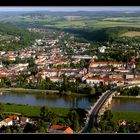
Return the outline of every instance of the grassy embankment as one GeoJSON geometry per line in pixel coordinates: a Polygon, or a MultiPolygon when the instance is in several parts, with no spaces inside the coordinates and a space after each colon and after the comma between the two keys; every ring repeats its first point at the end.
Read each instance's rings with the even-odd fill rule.
{"type": "MultiPolygon", "coordinates": [[[[135,121],[140,122],[140,112],[113,112],[113,120],[117,121],[120,120],[124,120],[122,119],[127,120],[131,121],[131,120],[135,121]]],[[[139,101],[140,97],[138,96],[116,96],[112,98],[117,98],[120,99],[118,98],[123,99],[138,99],[139,101]]]]}
{"type": "MultiPolygon", "coordinates": [[[[22,115],[33,116],[39,116],[40,114],[40,108],[42,107],[38,106],[23,105],[18,104],[14,104],[6,103],[8,104],[3,104],[4,106],[4,112],[10,113],[15,112],[15,114],[17,113],[21,113],[22,115]]],[[[66,116],[70,110],[69,108],[53,108],[49,107],[49,110],[59,115],[66,116]]]]}
{"type": "Polygon", "coordinates": [[[140,99],[140,96],[124,96],[118,95],[120,96],[115,96],[112,98],[123,99],[140,99]]]}
{"type": "MultiPolygon", "coordinates": [[[[47,91],[43,90],[45,91],[41,90],[33,90],[35,91],[29,90],[20,90],[16,89],[18,90],[15,89],[14,90],[6,91],[3,92],[7,92],[13,93],[24,94],[40,94],[53,95],[51,94],[55,95],[59,95],[62,93],[55,93],[47,91]]],[[[74,96],[92,96],[89,94],[75,93],[70,93],[68,92],[63,95],[74,96]]]]}
{"type": "Polygon", "coordinates": [[[140,112],[113,112],[113,120],[116,121],[121,120],[125,119],[123,120],[127,120],[131,121],[131,120],[135,121],[140,122],[140,112]]]}

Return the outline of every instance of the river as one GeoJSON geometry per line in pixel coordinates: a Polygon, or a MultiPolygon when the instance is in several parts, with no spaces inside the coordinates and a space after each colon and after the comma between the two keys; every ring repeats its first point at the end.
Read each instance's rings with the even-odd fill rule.
{"type": "Polygon", "coordinates": [[[40,106],[57,107],[74,108],[80,108],[87,109],[96,101],[88,97],[72,96],[65,96],[53,95],[37,94],[24,94],[14,93],[6,92],[8,93],[2,92],[4,93],[0,95],[0,102],[3,103],[9,103],[22,104],[26,104],[36,106],[40,106]]]}
{"type": "Polygon", "coordinates": [[[124,98],[126,99],[122,98],[113,98],[111,106],[111,110],[114,112],[140,112],[140,99],[124,98]]]}

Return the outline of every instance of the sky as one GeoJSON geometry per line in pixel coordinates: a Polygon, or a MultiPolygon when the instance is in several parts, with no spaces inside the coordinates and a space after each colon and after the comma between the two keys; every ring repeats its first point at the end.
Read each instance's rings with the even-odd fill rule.
{"type": "Polygon", "coordinates": [[[41,6],[39,7],[35,6],[29,7],[31,6],[22,7],[24,6],[10,6],[8,7],[0,6],[0,11],[6,11],[4,12],[9,11],[40,11],[44,10],[51,11],[109,11],[107,10],[116,11],[123,11],[121,10],[129,11],[140,10],[140,6],[128,6],[130,7],[126,6],[78,6],[80,7],[74,6],[54,6],[56,7],[52,6],[41,6]]]}

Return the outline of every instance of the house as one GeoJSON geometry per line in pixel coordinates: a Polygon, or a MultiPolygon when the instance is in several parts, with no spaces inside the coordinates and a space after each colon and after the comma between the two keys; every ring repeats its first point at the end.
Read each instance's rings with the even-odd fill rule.
{"type": "Polygon", "coordinates": [[[106,46],[101,46],[103,47],[99,47],[98,49],[100,53],[104,53],[106,48],[106,46]]]}
{"type": "Polygon", "coordinates": [[[61,77],[49,77],[52,82],[63,82],[63,78],[61,77]]]}
{"type": "Polygon", "coordinates": [[[14,124],[18,124],[19,122],[19,117],[17,116],[11,116],[8,118],[12,119],[13,123],[14,124]]]}
{"type": "Polygon", "coordinates": [[[126,79],[133,78],[134,78],[134,74],[126,74],[125,77],[126,79]]]}
{"type": "Polygon", "coordinates": [[[16,59],[16,57],[14,55],[8,54],[7,59],[10,60],[15,61],[16,59]]]}
{"type": "Polygon", "coordinates": [[[29,118],[27,117],[20,117],[19,121],[20,119],[20,124],[27,124],[25,123],[29,122],[29,118]]]}
{"type": "Polygon", "coordinates": [[[119,126],[121,125],[125,126],[123,125],[126,125],[126,120],[119,120],[119,126]]]}
{"type": "Polygon", "coordinates": [[[126,67],[126,63],[120,62],[94,62],[92,61],[89,66],[90,67],[96,67],[107,66],[120,67],[126,67]]]}
{"type": "Polygon", "coordinates": [[[9,118],[13,120],[19,120],[19,117],[17,116],[10,116],[9,118]]]}
{"type": "Polygon", "coordinates": [[[140,82],[140,78],[130,78],[125,81],[125,82],[129,84],[139,84],[140,82]]]}
{"type": "Polygon", "coordinates": [[[116,84],[117,86],[124,85],[124,79],[122,78],[109,78],[108,83],[112,84],[116,84]]]}
{"type": "Polygon", "coordinates": [[[101,82],[104,83],[105,78],[87,78],[86,81],[87,84],[100,84],[101,82]]]}
{"type": "Polygon", "coordinates": [[[117,74],[115,73],[113,74],[114,73],[108,75],[109,78],[124,78],[124,75],[121,73],[117,74]]]}
{"type": "Polygon", "coordinates": [[[1,121],[0,124],[0,128],[3,126],[7,126],[7,123],[5,121],[1,121]]]}
{"type": "Polygon", "coordinates": [[[44,70],[41,70],[39,73],[44,80],[46,77],[53,77],[58,75],[58,70],[56,69],[48,69],[44,70]]]}
{"type": "Polygon", "coordinates": [[[76,78],[69,78],[68,81],[71,82],[76,82],[76,78]]]}
{"type": "Polygon", "coordinates": [[[113,70],[116,72],[126,73],[130,73],[131,72],[130,69],[119,69],[121,68],[117,69],[119,68],[113,70]]]}
{"type": "Polygon", "coordinates": [[[7,118],[3,120],[2,123],[4,126],[8,126],[13,125],[13,120],[11,118],[7,118]]]}
{"type": "Polygon", "coordinates": [[[66,126],[53,124],[49,129],[49,133],[59,133],[72,134],[73,132],[73,131],[70,127],[66,126]]]}
{"type": "Polygon", "coordinates": [[[59,75],[64,74],[67,76],[76,75],[79,73],[79,70],[75,69],[60,69],[59,74],[59,75]]]}

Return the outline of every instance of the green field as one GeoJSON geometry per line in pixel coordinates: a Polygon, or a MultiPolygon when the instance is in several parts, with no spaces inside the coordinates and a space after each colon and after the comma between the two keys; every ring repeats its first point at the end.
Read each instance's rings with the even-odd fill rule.
{"type": "Polygon", "coordinates": [[[77,28],[87,27],[100,28],[112,27],[121,26],[140,27],[140,17],[118,17],[112,18],[100,17],[96,18],[92,17],[72,16],[53,17],[51,16],[45,15],[47,16],[39,17],[35,18],[31,16],[16,16],[4,17],[0,17],[0,21],[3,22],[3,21],[6,22],[23,23],[32,23],[30,24],[36,23],[47,27],[48,26],[58,28],[62,28],[67,27],[72,28],[76,27],[77,28]]]}
{"type": "Polygon", "coordinates": [[[140,32],[134,31],[130,31],[125,33],[124,33],[120,35],[120,37],[127,36],[129,37],[140,36],[140,32]]]}
{"type": "Polygon", "coordinates": [[[138,27],[140,27],[140,19],[138,18],[136,23],[136,19],[132,19],[134,20],[127,18],[125,19],[124,17],[121,21],[119,18],[117,22],[117,18],[116,20],[99,20],[95,19],[94,21],[94,19],[88,20],[90,19],[85,20],[73,21],[68,21],[58,22],[55,24],[50,26],[59,28],[68,27],[83,27],[87,26],[85,27],[101,28],[111,27],[122,26],[138,27]]]}
{"type": "MultiPolygon", "coordinates": [[[[52,94],[52,93],[47,92],[45,90],[44,91],[40,91],[38,90],[38,91],[30,91],[30,90],[17,90],[15,89],[15,90],[11,90],[10,93],[16,93],[16,94],[52,94]]],[[[5,91],[4,92],[5,92],[5,91]]],[[[54,94],[54,93],[53,93],[54,94]]]]}
{"type": "Polygon", "coordinates": [[[60,28],[67,27],[84,27],[85,26],[85,22],[83,21],[63,21],[65,22],[60,22],[55,24],[54,27],[60,28]]]}
{"type": "MultiPolygon", "coordinates": [[[[24,115],[31,116],[39,116],[40,114],[40,108],[42,107],[38,106],[33,106],[25,105],[11,104],[4,104],[4,112],[13,112],[20,113],[24,115]]],[[[50,108],[49,106],[49,110],[59,115],[61,115],[66,116],[68,113],[70,109],[68,108],[50,108]]]]}
{"type": "MultiPolygon", "coordinates": [[[[52,95],[57,96],[61,95],[61,93],[54,93],[50,92],[43,90],[45,91],[37,89],[33,91],[29,90],[19,90],[15,88],[14,90],[6,91],[2,91],[6,93],[6,92],[10,93],[8,92],[15,94],[13,93],[18,94],[37,94],[35,95],[39,94],[37,95],[41,94],[39,95],[44,94],[54,96],[52,95]]],[[[63,95],[65,96],[76,96],[83,97],[88,96],[86,97],[91,96],[93,96],[89,94],[77,93],[72,93],[74,92],[70,93],[68,92],[63,95]]]]}
{"type": "Polygon", "coordinates": [[[113,114],[113,120],[117,121],[120,120],[124,119],[127,120],[131,121],[131,120],[135,121],[140,122],[140,112],[112,112],[113,114]]]}

